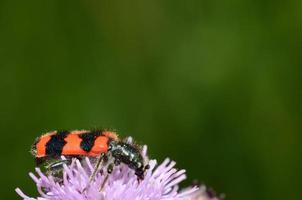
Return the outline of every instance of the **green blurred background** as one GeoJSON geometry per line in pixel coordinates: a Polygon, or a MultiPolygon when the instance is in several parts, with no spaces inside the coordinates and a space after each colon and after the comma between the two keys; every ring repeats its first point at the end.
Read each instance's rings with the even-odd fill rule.
{"type": "Polygon", "coordinates": [[[87,129],[99,127],[117,128],[122,136],[133,135],[137,141],[148,144],[151,157],[163,160],[166,156],[176,160],[179,168],[188,169],[188,184],[195,179],[203,181],[220,192],[225,192],[228,200],[246,200],[265,199],[269,200],[302,199],[301,188],[301,145],[302,51],[302,1],[237,0],[229,1],[208,0],[126,1],[7,1],[0,1],[0,53],[1,95],[0,104],[1,116],[1,199],[19,199],[13,190],[18,186],[30,195],[35,194],[35,186],[27,174],[34,169],[33,159],[29,153],[29,148],[35,138],[43,132],[56,129],[87,129]]]}

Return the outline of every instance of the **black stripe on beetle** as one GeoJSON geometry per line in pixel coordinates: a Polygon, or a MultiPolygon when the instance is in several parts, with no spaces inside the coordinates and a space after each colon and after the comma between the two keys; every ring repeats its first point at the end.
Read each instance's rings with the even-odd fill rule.
{"type": "Polygon", "coordinates": [[[82,140],[80,144],[80,148],[85,151],[88,152],[93,148],[96,138],[101,135],[101,131],[91,131],[93,132],[89,132],[81,134],[79,136],[82,140]]]}
{"type": "Polygon", "coordinates": [[[63,148],[67,142],[64,140],[67,136],[69,133],[69,131],[59,131],[54,135],[52,135],[50,140],[46,143],[46,155],[49,156],[55,156],[53,157],[59,156],[61,155],[63,148]]]}

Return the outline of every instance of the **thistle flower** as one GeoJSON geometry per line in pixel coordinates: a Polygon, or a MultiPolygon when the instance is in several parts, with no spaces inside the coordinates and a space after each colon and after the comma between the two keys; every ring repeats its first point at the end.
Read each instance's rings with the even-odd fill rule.
{"type": "Polygon", "coordinates": [[[204,185],[200,185],[198,190],[192,193],[191,198],[193,200],[223,200],[224,198],[224,194],[220,194],[218,197],[216,194],[213,190],[208,188],[204,185]]]}
{"type": "MultiPolygon", "coordinates": [[[[195,186],[180,190],[178,184],[185,179],[186,179],[185,170],[178,170],[173,167],[177,164],[169,159],[166,159],[158,166],[156,160],[149,160],[150,169],[148,169],[143,180],[138,180],[132,169],[125,165],[116,166],[109,176],[105,173],[98,173],[92,182],[89,181],[90,176],[93,172],[95,166],[87,156],[84,161],[81,162],[77,159],[73,159],[70,165],[64,165],[62,181],[58,182],[56,178],[51,175],[47,176],[38,168],[35,169],[37,176],[32,173],[29,174],[30,176],[36,184],[40,197],[34,198],[27,196],[18,188],[16,190],[17,194],[21,196],[25,200],[122,200],[217,200],[219,199],[209,197],[204,187],[199,188],[195,186]]],[[[146,145],[143,149],[143,154],[146,155],[146,145]]]]}

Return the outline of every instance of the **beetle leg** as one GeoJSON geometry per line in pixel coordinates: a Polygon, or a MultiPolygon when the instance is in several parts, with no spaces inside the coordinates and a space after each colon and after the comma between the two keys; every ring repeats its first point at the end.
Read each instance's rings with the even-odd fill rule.
{"type": "Polygon", "coordinates": [[[100,191],[102,191],[103,187],[104,189],[105,184],[107,181],[109,176],[112,172],[114,168],[115,164],[114,166],[114,163],[110,163],[107,167],[107,173],[105,177],[99,190],[100,191]]]}
{"type": "Polygon", "coordinates": [[[87,190],[92,182],[95,178],[97,173],[100,169],[99,169],[103,164],[103,162],[107,162],[108,160],[107,156],[105,154],[101,154],[99,158],[97,160],[93,171],[89,178],[89,181],[87,185],[84,189],[83,192],[87,190]]]}

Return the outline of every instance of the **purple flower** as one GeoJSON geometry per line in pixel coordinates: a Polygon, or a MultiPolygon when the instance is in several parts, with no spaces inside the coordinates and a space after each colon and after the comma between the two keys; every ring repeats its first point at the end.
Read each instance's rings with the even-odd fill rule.
{"type": "Polygon", "coordinates": [[[215,195],[217,194],[212,190],[208,188],[205,185],[201,185],[198,190],[192,193],[191,198],[193,200],[220,200],[224,199],[224,194],[219,195],[219,197],[215,195]]]}
{"type": "MultiPolygon", "coordinates": [[[[98,173],[93,181],[89,182],[90,176],[94,170],[94,166],[88,156],[84,161],[80,162],[78,159],[74,159],[70,165],[64,165],[62,181],[58,182],[52,175],[47,176],[41,172],[40,168],[36,168],[37,176],[32,173],[29,174],[36,184],[40,197],[34,198],[27,196],[17,187],[16,192],[25,200],[111,200],[217,200],[219,199],[209,197],[204,187],[191,187],[179,191],[179,187],[178,184],[185,179],[186,179],[185,170],[178,170],[173,167],[177,164],[169,159],[166,159],[158,166],[156,160],[149,160],[150,169],[147,171],[143,180],[138,180],[133,170],[122,164],[120,166],[116,166],[106,181],[106,173],[98,173]]],[[[144,155],[146,155],[146,147],[143,148],[144,155]]]]}

